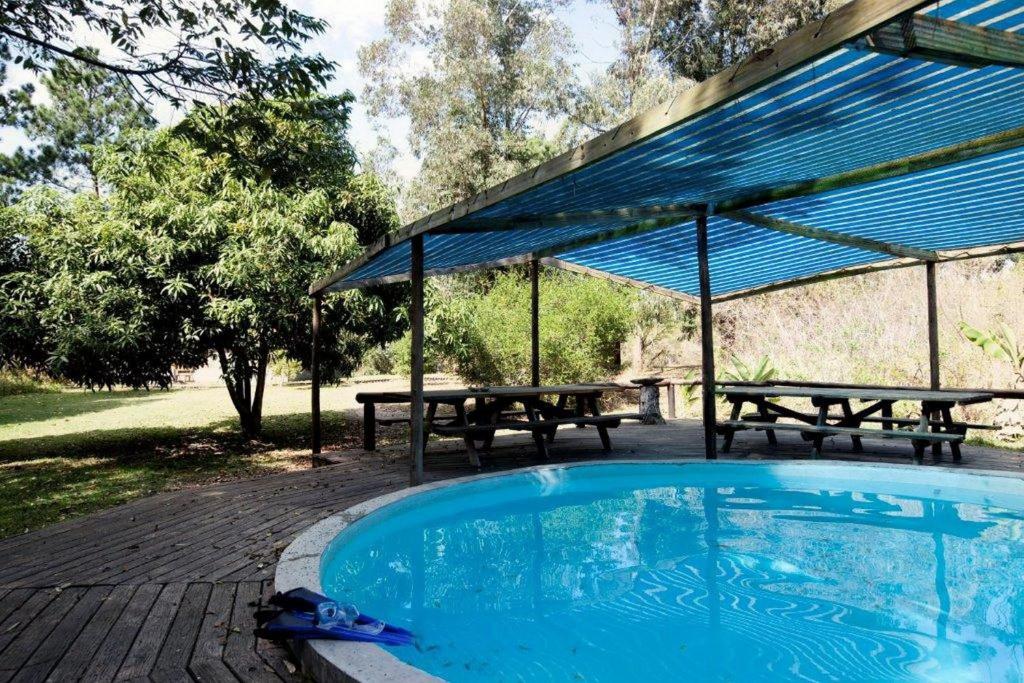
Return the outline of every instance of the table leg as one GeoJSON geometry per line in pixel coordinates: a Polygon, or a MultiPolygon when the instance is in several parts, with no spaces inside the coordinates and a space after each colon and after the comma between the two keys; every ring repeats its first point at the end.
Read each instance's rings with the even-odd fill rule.
{"type": "MultiPolygon", "coordinates": [[[[821,457],[823,447],[824,435],[818,434],[814,434],[812,438],[813,447],[812,452],[812,459],[817,459],[821,457]]],[[[827,423],[828,412],[831,405],[827,402],[823,402],[819,407],[819,411],[816,423],[817,426],[825,426],[827,423]]]]}
{"type": "MultiPolygon", "coordinates": [[[[891,401],[882,401],[881,414],[883,418],[889,418],[893,417],[893,412],[892,408],[893,404],[891,401]]],[[[882,430],[893,430],[893,423],[883,419],[882,426],[882,430]]]]}
{"type": "Polygon", "coordinates": [[[429,401],[428,406],[424,430],[429,435],[431,427],[436,415],[438,404],[436,401],[429,401]]]}
{"type": "MultiPolygon", "coordinates": [[[[734,435],[736,430],[732,428],[727,428],[725,432],[723,439],[722,453],[727,453],[730,451],[734,435]]],[[[729,420],[734,421],[739,419],[744,401],[742,400],[738,400],[733,402],[729,420]]]]}
{"type": "MultiPolygon", "coordinates": [[[[941,412],[946,432],[955,433],[957,429],[951,415],[951,408],[946,405],[941,412]]],[[[949,447],[955,463],[960,463],[962,457],[960,444],[956,442],[950,442],[949,447]]],[[[964,434],[967,432],[964,429],[964,434]]]]}
{"type": "MultiPolygon", "coordinates": [[[[464,435],[464,441],[471,464],[479,468],[481,467],[481,461],[475,445],[475,440],[471,433],[467,432],[464,435]]],[[[456,403],[455,408],[456,414],[456,418],[461,426],[469,426],[464,404],[460,403],[456,403]]]]}
{"type": "MultiPolygon", "coordinates": [[[[604,451],[610,451],[611,447],[610,436],[609,437],[607,426],[602,424],[597,424],[596,427],[600,437],[604,451]]],[[[594,395],[589,395],[586,400],[587,405],[590,411],[593,416],[600,416],[601,414],[598,403],[598,397],[594,395]]]]}
{"type": "Polygon", "coordinates": [[[364,403],[363,428],[363,434],[364,448],[367,452],[376,450],[376,427],[375,404],[371,402],[364,403]]]}
{"type": "MultiPolygon", "coordinates": [[[[925,416],[926,421],[937,421],[939,417],[938,408],[930,403],[922,403],[922,415],[925,416]]],[[[942,455],[942,444],[938,441],[934,441],[931,445],[932,457],[935,462],[941,461],[942,455]]],[[[930,425],[930,431],[934,433],[940,433],[942,430],[939,424],[930,425]]]]}
{"type": "MultiPolygon", "coordinates": [[[[774,422],[777,418],[768,411],[767,405],[767,401],[763,400],[757,403],[759,414],[759,416],[763,422],[774,422]]],[[[765,432],[770,446],[777,446],[778,444],[775,432],[773,429],[767,429],[765,432]]]]}
{"type": "MultiPolygon", "coordinates": [[[[495,399],[488,408],[487,421],[492,424],[496,424],[500,417],[501,411],[508,406],[499,399],[495,399]]],[[[483,441],[482,447],[488,451],[492,446],[495,435],[495,431],[489,431],[483,441]]]]}
{"type": "Polygon", "coordinates": [[[676,385],[670,382],[666,386],[666,400],[668,416],[674,419],[676,416],[676,385]]]}
{"type": "MultiPolygon", "coordinates": [[[[548,454],[545,437],[542,429],[538,428],[531,431],[535,442],[538,457],[543,460],[548,460],[548,454]]],[[[528,399],[524,399],[523,403],[527,418],[529,422],[534,423],[538,422],[533,402],[528,399]]]]}
{"type": "MultiPolygon", "coordinates": [[[[860,426],[859,422],[855,424],[852,422],[853,412],[849,400],[844,400],[841,402],[841,406],[844,417],[844,423],[849,422],[851,427],[858,427],[860,426]]],[[[853,450],[858,453],[863,452],[861,437],[854,435],[850,437],[853,445],[853,450]]]]}

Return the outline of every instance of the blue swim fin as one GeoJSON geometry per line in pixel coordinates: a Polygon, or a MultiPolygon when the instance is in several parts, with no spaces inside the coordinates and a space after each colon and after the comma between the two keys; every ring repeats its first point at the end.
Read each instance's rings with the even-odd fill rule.
{"type": "Polygon", "coordinates": [[[377,643],[392,646],[413,644],[414,638],[412,633],[404,629],[372,621],[372,627],[368,629],[364,625],[356,624],[350,627],[340,622],[315,624],[307,613],[298,613],[284,611],[255,631],[259,637],[274,640],[302,640],[319,639],[342,640],[377,643]]]}
{"type": "Polygon", "coordinates": [[[263,637],[300,639],[323,638],[375,642],[390,645],[413,644],[414,636],[408,630],[393,626],[359,613],[352,605],[341,605],[327,597],[304,588],[298,588],[282,593],[277,593],[269,600],[270,604],[283,608],[284,612],[264,624],[258,631],[263,637]]]}

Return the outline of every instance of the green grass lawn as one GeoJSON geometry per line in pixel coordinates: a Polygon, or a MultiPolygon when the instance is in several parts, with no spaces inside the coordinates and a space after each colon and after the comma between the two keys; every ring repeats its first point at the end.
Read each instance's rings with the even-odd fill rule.
{"type": "MultiPolygon", "coordinates": [[[[264,410],[264,433],[258,441],[247,442],[239,437],[235,415],[224,387],[182,389],[171,391],[121,391],[107,392],[69,391],[0,397],[0,537],[15,534],[166,489],[309,467],[309,386],[268,386],[264,410]]],[[[322,393],[324,412],[325,442],[342,446],[358,444],[360,429],[350,387],[325,387],[322,393]]]]}

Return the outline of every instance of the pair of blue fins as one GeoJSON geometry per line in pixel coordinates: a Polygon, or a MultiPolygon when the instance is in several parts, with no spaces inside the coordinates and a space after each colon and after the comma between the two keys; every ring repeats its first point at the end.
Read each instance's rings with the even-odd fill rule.
{"type": "Polygon", "coordinates": [[[340,604],[329,598],[304,588],[300,588],[277,594],[268,601],[281,610],[257,612],[257,636],[272,640],[300,640],[323,639],[369,642],[392,646],[414,644],[415,638],[410,631],[361,614],[351,605],[340,604]]]}

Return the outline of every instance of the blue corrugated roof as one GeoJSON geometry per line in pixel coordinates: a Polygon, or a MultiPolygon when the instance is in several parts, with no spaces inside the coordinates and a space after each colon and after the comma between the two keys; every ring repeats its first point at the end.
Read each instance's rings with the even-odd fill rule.
{"type": "MultiPolygon", "coordinates": [[[[524,217],[676,205],[712,207],[788,185],[856,171],[1024,127],[1024,68],[997,66],[977,68],[873,52],[862,39],[855,38],[737,96],[589,164],[431,228],[424,234],[425,270],[437,272],[540,255],[690,295],[698,293],[693,221],[579,246],[573,246],[635,223],[636,219],[561,221],[550,226],[488,231],[488,223],[524,217]]],[[[936,251],[1024,242],[1024,149],[1010,149],[869,183],[746,207],[756,213],[838,233],[936,251]]],[[[784,233],[714,215],[709,221],[709,261],[713,294],[722,295],[892,259],[886,254],[784,233]]],[[[945,19],[1024,34],[1024,0],[958,0],[930,6],[919,11],[945,19]]],[[[409,270],[409,243],[403,240],[380,251],[336,282],[334,288],[405,277],[409,270]]]]}

